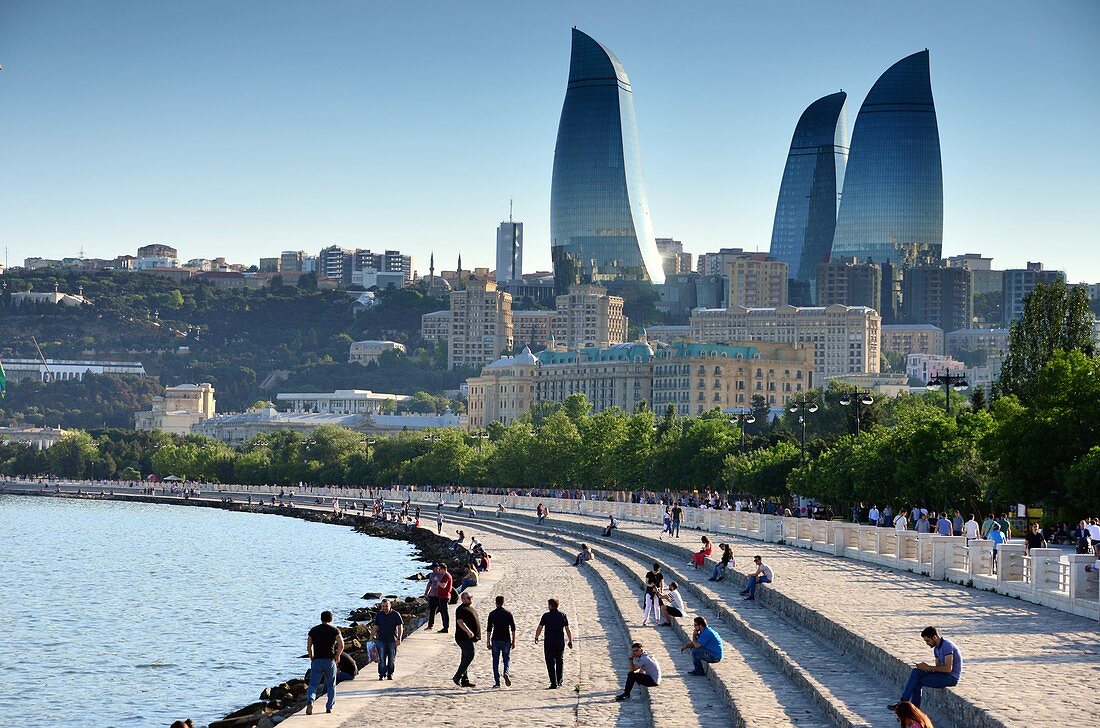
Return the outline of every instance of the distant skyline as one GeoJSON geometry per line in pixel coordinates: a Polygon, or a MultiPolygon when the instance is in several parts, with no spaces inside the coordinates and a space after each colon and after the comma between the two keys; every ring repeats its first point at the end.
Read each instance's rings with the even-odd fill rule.
{"type": "Polygon", "coordinates": [[[184,259],[216,256],[251,264],[287,249],[315,253],[326,245],[403,250],[423,274],[434,249],[437,269],[452,268],[460,252],[466,267],[494,265],[496,230],[514,198],[514,218],[524,223],[524,270],[550,270],[550,191],[555,137],[569,65],[570,29],[574,25],[614,51],[630,73],[645,180],[655,235],[675,238],[696,255],[726,246],[768,251],[776,201],[793,129],[806,105],[841,88],[848,94],[849,124],[875,79],[897,60],[928,47],[941,144],[944,188],[944,256],[981,251],[999,268],[1020,268],[1030,259],[1067,272],[1070,281],[1100,282],[1097,222],[1100,151],[1095,139],[1100,109],[1100,3],[1084,0],[1066,2],[690,4],[640,3],[468,4],[331,2],[308,6],[287,2],[70,3],[6,0],[0,9],[0,247],[17,266],[27,257],[110,257],[152,242],[176,246],[184,259]]]}

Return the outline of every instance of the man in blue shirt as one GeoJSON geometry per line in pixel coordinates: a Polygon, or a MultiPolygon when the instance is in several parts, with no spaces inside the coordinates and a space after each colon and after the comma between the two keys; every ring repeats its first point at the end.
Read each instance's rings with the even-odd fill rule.
{"type": "MultiPolygon", "coordinates": [[[[913,669],[901,696],[900,701],[908,701],[920,708],[923,688],[945,688],[957,685],[961,676],[962,659],[958,649],[954,643],[941,637],[935,627],[929,626],[922,631],[921,635],[927,645],[933,649],[935,660],[935,666],[920,661],[913,669]]],[[[890,711],[895,711],[897,703],[887,706],[890,711]]]]}
{"type": "Polygon", "coordinates": [[[686,674],[693,675],[705,675],[703,663],[715,663],[721,661],[723,657],[723,643],[717,632],[708,626],[705,617],[697,616],[694,620],[693,639],[681,647],[681,653],[691,648],[691,653],[694,669],[686,674]]]}
{"type": "Polygon", "coordinates": [[[401,643],[403,632],[403,620],[400,614],[392,610],[392,604],[387,598],[381,601],[380,612],[375,613],[372,629],[372,637],[378,645],[379,658],[378,669],[379,680],[387,679],[392,681],[397,650],[401,643]]]}

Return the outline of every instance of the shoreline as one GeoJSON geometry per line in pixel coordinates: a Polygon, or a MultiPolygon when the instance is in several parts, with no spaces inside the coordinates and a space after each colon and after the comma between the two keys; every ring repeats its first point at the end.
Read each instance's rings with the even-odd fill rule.
{"type": "MultiPolygon", "coordinates": [[[[464,546],[455,551],[451,549],[451,538],[424,527],[406,529],[402,524],[368,515],[358,515],[346,512],[338,514],[322,508],[319,504],[275,505],[221,500],[219,495],[192,497],[119,492],[71,492],[19,487],[27,484],[1,481],[0,495],[34,496],[78,500],[112,501],[213,508],[230,511],[283,516],[316,523],[349,527],[355,532],[375,537],[408,542],[417,549],[412,561],[422,564],[445,562],[452,571],[465,561],[461,557],[468,554],[464,546]]],[[[304,708],[307,685],[303,677],[292,677],[259,691],[257,701],[226,713],[222,717],[207,724],[208,728],[267,728],[277,725],[304,708]]],[[[346,651],[363,670],[365,637],[369,635],[369,624],[383,594],[379,592],[366,592],[363,597],[368,603],[352,610],[345,616],[348,626],[340,627],[347,645],[346,651]]],[[[393,600],[394,608],[404,619],[406,636],[410,636],[426,623],[426,601],[421,596],[393,600]]],[[[421,569],[404,579],[420,582],[421,569]]]]}

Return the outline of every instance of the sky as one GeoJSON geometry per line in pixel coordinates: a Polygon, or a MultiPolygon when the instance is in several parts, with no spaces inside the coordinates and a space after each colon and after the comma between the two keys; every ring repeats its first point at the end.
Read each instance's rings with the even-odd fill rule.
{"type": "Polygon", "coordinates": [[[183,259],[220,256],[248,264],[288,249],[314,253],[329,244],[410,253],[422,274],[434,250],[438,269],[493,264],[495,228],[510,212],[526,224],[525,272],[549,269],[549,198],[555,136],[568,73],[571,27],[575,25],[611,49],[622,61],[632,82],[646,184],[656,236],[677,238],[694,254],[729,246],[766,251],[791,133],[803,109],[821,95],[847,91],[849,127],[875,78],[900,58],[928,47],[941,140],[945,194],[944,255],[981,251],[1003,269],[1037,260],[1077,281],[1100,282],[1100,143],[1100,3],[1094,0],[926,2],[442,2],[118,1],[0,0],[0,250],[14,266],[27,257],[113,257],[152,242],[175,246],[183,259]]]}

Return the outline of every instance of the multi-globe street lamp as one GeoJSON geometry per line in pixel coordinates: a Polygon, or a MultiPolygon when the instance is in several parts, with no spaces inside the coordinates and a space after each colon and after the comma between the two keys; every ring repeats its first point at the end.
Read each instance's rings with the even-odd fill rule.
{"type": "Polygon", "coordinates": [[[938,391],[941,387],[945,387],[945,406],[947,414],[951,414],[951,395],[952,391],[956,391],[960,392],[969,388],[969,384],[966,382],[964,373],[954,374],[947,370],[935,375],[931,376],[926,386],[927,390],[938,391]]]}
{"type": "Polygon", "coordinates": [[[478,451],[479,455],[481,454],[483,441],[489,437],[488,432],[484,431],[478,431],[471,434],[476,438],[478,442],[478,451]]]}
{"type": "Polygon", "coordinates": [[[756,419],[752,412],[739,412],[730,418],[730,424],[737,423],[740,433],[740,453],[743,457],[746,452],[746,430],[745,425],[754,423],[756,419]]]}
{"type": "Polygon", "coordinates": [[[862,391],[857,388],[854,392],[849,393],[845,393],[840,396],[839,403],[843,406],[849,406],[854,405],[855,409],[855,415],[856,435],[858,436],[861,431],[861,420],[862,408],[871,406],[874,401],[871,391],[862,391]]]}
{"type": "Polygon", "coordinates": [[[796,400],[790,402],[788,406],[789,412],[794,413],[799,412],[798,419],[801,431],[801,460],[804,465],[806,459],[806,423],[805,414],[800,413],[803,409],[807,413],[813,413],[817,412],[819,408],[816,402],[809,400],[796,400]]]}

